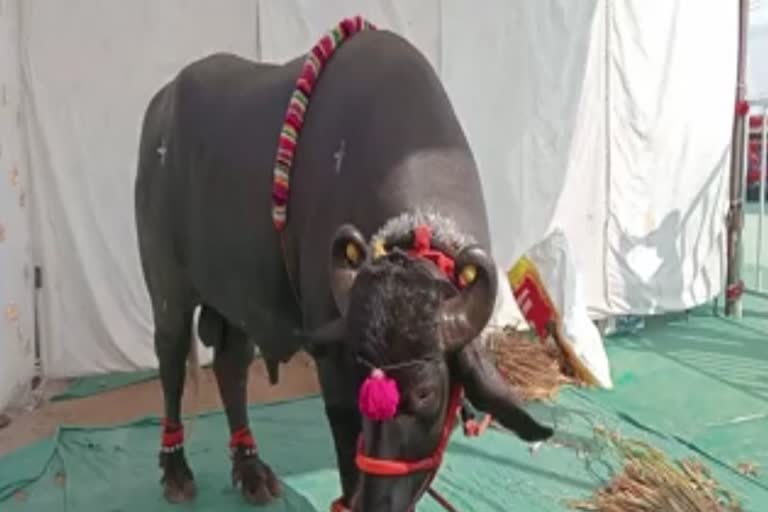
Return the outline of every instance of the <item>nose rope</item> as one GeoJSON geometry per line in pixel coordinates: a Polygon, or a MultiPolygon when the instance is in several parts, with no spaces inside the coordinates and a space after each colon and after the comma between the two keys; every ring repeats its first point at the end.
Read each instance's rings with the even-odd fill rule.
{"type": "Polygon", "coordinates": [[[420,497],[426,492],[442,506],[447,512],[459,512],[448,500],[431,486],[439,470],[463,400],[463,388],[455,384],[452,388],[441,435],[438,445],[432,455],[417,461],[405,461],[389,459],[381,459],[365,455],[363,449],[362,436],[358,441],[358,452],[356,458],[356,466],[364,473],[381,476],[405,476],[421,471],[428,471],[429,473],[420,490],[414,497],[412,502],[407,510],[413,511],[420,497]]]}
{"type": "Polygon", "coordinates": [[[428,487],[427,493],[440,505],[448,512],[459,512],[450,502],[437,491],[432,487],[428,487]]]}
{"type": "Polygon", "coordinates": [[[375,365],[371,363],[362,357],[358,356],[357,361],[372,370],[377,369],[389,371],[390,370],[402,369],[407,367],[421,365],[431,361],[428,359],[418,359],[410,360],[402,362],[385,365],[375,365]]]}

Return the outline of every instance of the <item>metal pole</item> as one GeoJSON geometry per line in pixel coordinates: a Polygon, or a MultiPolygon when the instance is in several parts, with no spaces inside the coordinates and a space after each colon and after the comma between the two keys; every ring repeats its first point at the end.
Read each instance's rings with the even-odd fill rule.
{"type": "MultiPolygon", "coordinates": [[[[744,149],[743,144],[745,132],[745,115],[735,114],[732,129],[730,191],[730,202],[727,223],[728,234],[727,247],[727,272],[725,314],[729,316],[741,316],[741,303],[740,299],[742,288],[740,263],[741,251],[741,238],[743,222],[742,180],[744,149]]],[[[737,111],[742,105],[745,97],[746,38],[747,33],[749,6],[749,0],[739,0],[739,34],[737,60],[737,80],[735,98],[737,111]]]]}
{"type": "Polygon", "coordinates": [[[758,221],[757,246],[756,271],[756,287],[758,291],[762,291],[762,277],[761,268],[762,248],[765,208],[765,192],[766,166],[768,163],[768,155],[766,151],[766,144],[768,136],[767,130],[768,126],[766,116],[768,110],[764,106],[762,110],[761,135],[761,144],[760,148],[761,152],[760,165],[760,185],[759,189],[760,215],[758,221]]]}
{"type": "MultiPolygon", "coordinates": [[[[750,128],[749,121],[749,112],[744,118],[744,134],[743,138],[741,168],[740,172],[742,176],[742,184],[740,205],[743,207],[746,203],[747,181],[747,177],[749,166],[750,128]]],[[[745,249],[744,245],[745,236],[744,227],[746,224],[744,211],[742,210],[739,229],[740,231],[739,236],[738,253],[735,266],[738,268],[739,275],[738,286],[734,288],[734,292],[736,292],[740,295],[745,288],[743,278],[745,255],[745,249]]],[[[736,305],[736,309],[733,315],[736,318],[742,318],[742,301],[739,299],[736,305]]],[[[751,109],[751,104],[747,102],[748,109],[751,109]]]]}

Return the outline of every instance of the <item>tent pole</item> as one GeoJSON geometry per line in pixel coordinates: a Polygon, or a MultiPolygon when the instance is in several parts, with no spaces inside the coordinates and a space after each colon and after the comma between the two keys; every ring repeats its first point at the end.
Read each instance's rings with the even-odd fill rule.
{"type": "Polygon", "coordinates": [[[748,113],[748,106],[745,102],[745,87],[746,49],[749,7],[749,0],[739,0],[739,34],[737,63],[736,106],[736,114],[734,118],[732,132],[730,184],[730,201],[727,222],[727,273],[725,311],[726,316],[741,317],[741,296],[743,288],[743,282],[741,278],[741,260],[743,217],[743,204],[742,175],[744,171],[743,162],[745,153],[743,144],[748,113]]]}

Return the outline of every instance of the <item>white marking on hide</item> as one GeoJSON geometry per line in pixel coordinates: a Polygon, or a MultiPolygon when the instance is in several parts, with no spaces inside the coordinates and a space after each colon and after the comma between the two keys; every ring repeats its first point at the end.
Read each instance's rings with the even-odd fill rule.
{"type": "Polygon", "coordinates": [[[161,140],[161,144],[160,145],[157,149],[156,151],[160,158],[160,165],[164,167],[165,165],[165,158],[167,151],[166,145],[164,140],[161,140]]]}
{"type": "Polygon", "coordinates": [[[345,155],[345,141],[343,138],[340,143],[339,149],[335,152],[333,156],[335,161],[335,170],[336,174],[340,174],[342,166],[343,159],[345,155]]]}

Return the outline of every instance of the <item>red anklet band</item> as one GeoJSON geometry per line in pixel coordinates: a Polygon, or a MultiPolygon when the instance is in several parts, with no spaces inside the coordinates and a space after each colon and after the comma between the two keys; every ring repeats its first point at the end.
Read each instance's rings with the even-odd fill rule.
{"type": "Polygon", "coordinates": [[[232,433],[229,445],[231,450],[243,449],[246,455],[256,455],[257,451],[257,446],[250,430],[248,427],[244,427],[232,433]]]}
{"type": "Polygon", "coordinates": [[[170,422],[167,420],[163,420],[163,428],[161,441],[162,451],[168,453],[177,451],[183,446],[184,438],[184,430],[183,425],[170,422]]]}

